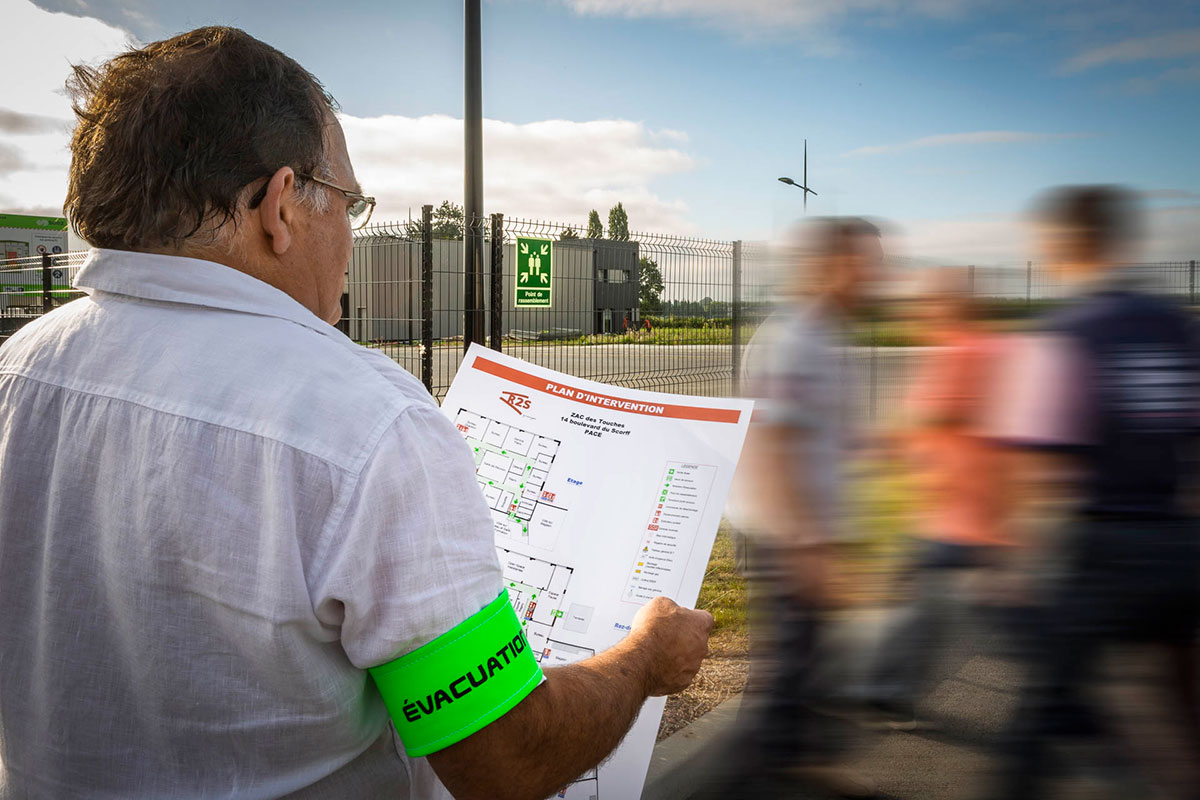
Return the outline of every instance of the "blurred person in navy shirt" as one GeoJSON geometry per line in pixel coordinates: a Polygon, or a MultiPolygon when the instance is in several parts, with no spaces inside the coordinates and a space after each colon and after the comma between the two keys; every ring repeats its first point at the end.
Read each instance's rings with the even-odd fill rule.
{"type": "Polygon", "coordinates": [[[1002,797],[1032,798],[1044,793],[1050,772],[1049,745],[1061,737],[1094,737],[1107,731],[1098,708],[1084,700],[1107,645],[1137,641],[1166,645],[1188,741],[1181,743],[1194,755],[1200,752],[1200,723],[1197,719],[1194,649],[1200,603],[1200,527],[1187,499],[1196,489],[1197,437],[1200,432],[1200,332],[1187,310],[1136,289],[1121,264],[1135,238],[1137,219],[1133,193],[1114,186],[1075,186],[1049,190],[1036,205],[1036,230],[1047,260],[1070,289],[1070,303],[1043,320],[1036,335],[1023,337],[1006,365],[992,423],[994,436],[1028,454],[1019,458],[1023,486],[1046,485],[1046,476],[1059,475],[1069,503],[1065,528],[1057,538],[1053,575],[1043,588],[1041,621],[1031,668],[1005,744],[1006,768],[997,787],[1002,797]]]}

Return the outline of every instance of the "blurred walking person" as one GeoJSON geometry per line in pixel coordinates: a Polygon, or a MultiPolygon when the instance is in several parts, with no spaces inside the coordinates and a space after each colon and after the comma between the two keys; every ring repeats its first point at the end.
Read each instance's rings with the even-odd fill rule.
{"type": "Polygon", "coordinates": [[[1027,338],[1007,369],[993,434],[1042,458],[1022,458],[1023,486],[1044,485],[1057,466],[1046,466],[1044,458],[1058,456],[1070,470],[1071,509],[1055,564],[1054,579],[1046,588],[1044,619],[1033,665],[1007,739],[1007,769],[998,788],[1004,798],[1033,798],[1042,795],[1049,772],[1048,745],[1062,736],[1097,736],[1107,729],[1097,708],[1085,701],[1105,646],[1136,641],[1166,645],[1173,654],[1174,686],[1189,727],[1191,759],[1200,754],[1193,655],[1200,605],[1200,529],[1188,498],[1196,489],[1198,437],[1200,433],[1200,333],[1187,310],[1132,288],[1118,267],[1134,239],[1136,223],[1133,194],[1116,186],[1085,186],[1054,189],[1036,207],[1037,231],[1047,259],[1073,291],[1071,305],[1043,321],[1039,335],[1027,338]]]}
{"type": "Polygon", "coordinates": [[[882,267],[883,256],[879,229],[859,218],[821,218],[804,223],[798,253],[783,284],[781,307],[761,326],[747,349],[746,392],[758,401],[740,468],[732,513],[745,537],[754,633],[749,697],[743,708],[741,739],[730,755],[739,768],[735,781],[744,792],[752,779],[758,793],[796,780],[844,796],[871,796],[870,781],[833,766],[837,752],[829,721],[816,708],[829,694],[820,683],[826,614],[835,601],[831,587],[835,556],[832,549],[842,523],[843,470],[852,439],[853,388],[846,327],[882,267]]]}
{"type": "MultiPolygon", "coordinates": [[[[862,697],[883,714],[886,726],[907,731],[918,727],[916,705],[937,674],[950,672],[937,666],[946,659],[951,634],[979,628],[979,621],[970,619],[974,599],[964,585],[974,574],[991,567],[1010,544],[1007,531],[1005,463],[995,444],[982,435],[986,402],[993,388],[1002,339],[981,325],[965,271],[940,267],[924,274],[923,289],[914,305],[916,320],[922,324],[922,340],[931,348],[907,398],[903,426],[898,436],[903,462],[916,477],[922,511],[916,532],[917,552],[909,577],[911,601],[885,628],[862,697]]],[[[966,637],[969,642],[978,643],[979,637],[966,637]]]]}

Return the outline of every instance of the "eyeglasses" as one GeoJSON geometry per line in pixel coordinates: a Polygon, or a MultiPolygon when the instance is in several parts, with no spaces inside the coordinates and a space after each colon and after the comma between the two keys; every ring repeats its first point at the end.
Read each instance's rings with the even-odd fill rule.
{"type": "MultiPolygon", "coordinates": [[[[338,191],[349,200],[354,201],[347,207],[347,214],[352,231],[362,229],[368,223],[376,203],[375,198],[342,187],[314,176],[296,172],[297,177],[308,180],[338,191]]],[[[257,208],[265,197],[269,180],[255,194],[248,203],[249,209],[257,208]]]]}

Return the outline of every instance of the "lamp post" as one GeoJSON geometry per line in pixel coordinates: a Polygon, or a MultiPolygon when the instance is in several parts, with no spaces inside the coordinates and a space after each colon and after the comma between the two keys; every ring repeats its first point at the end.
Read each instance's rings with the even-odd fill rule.
{"type": "Polygon", "coordinates": [[[482,120],[480,0],[464,0],[464,293],[464,347],[468,349],[472,341],[485,342],[483,274],[483,203],[482,120]]]}
{"type": "Polygon", "coordinates": [[[802,182],[798,183],[789,177],[778,177],[779,181],[788,185],[793,186],[802,190],[804,199],[803,203],[804,213],[807,214],[807,198],[809,194],[817,196],[817,192],[811,189],[807,185],[807,141],[805,138],[804,143],[804,153],[802,182]]]}

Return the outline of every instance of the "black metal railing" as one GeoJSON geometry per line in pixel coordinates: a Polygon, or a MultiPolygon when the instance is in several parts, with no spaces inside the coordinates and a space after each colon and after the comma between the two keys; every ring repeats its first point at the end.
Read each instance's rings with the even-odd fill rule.
{"type": "MultiPolygon", "coordinates": [[[[639,232],[620,239],[579,237],[585,227],[494,215],[465,222],[462,226],[433,225],[433,206],[425,206],[418,221],[373,224],[355,236],[338,329],[364,346],[378,349],[418,377],[436,399],[444,396],[471,341],[576,376],[629,387],[715,396],[736,394],[745,348],[775,299],[771,273],[787,266],[771,263],[767,246],[756,242],[726,241],[639,232]],[[464,275],[463,229],[473,227],[485,239],[478,276],[464,275]],[[476,286],[474,308],[468,308],[470,284],[476,286]]],[[[0,262],[0,344],[21,326],[80,295],[71,285],[87,253],[77,252],[0,262]]],[[[918,362],[918,355],[877,333],[874,319],[853,350],[863,389],[860,413],[869,418],[886,417],[899,401],[918,362]]],[[[968,268],[972,293],[987,300],[995,315],[1028,316],[1066,293],[1053,272],[1031,262],[968,268]]],[[[1196,301],[1196,260],[1142,264],[1130,270],[1146,287],[1194,305],[1196,301]]]]}

